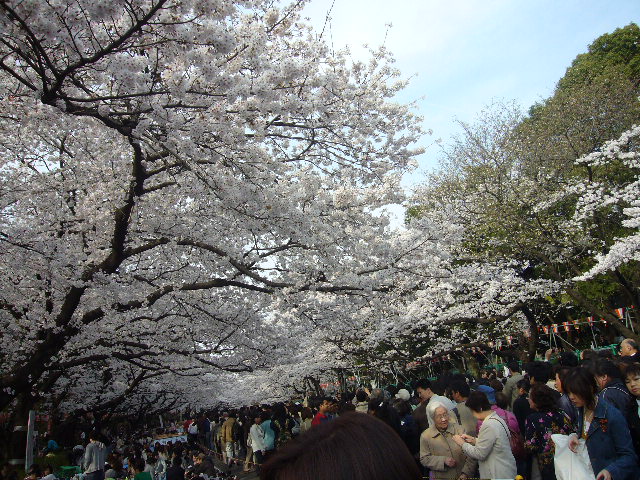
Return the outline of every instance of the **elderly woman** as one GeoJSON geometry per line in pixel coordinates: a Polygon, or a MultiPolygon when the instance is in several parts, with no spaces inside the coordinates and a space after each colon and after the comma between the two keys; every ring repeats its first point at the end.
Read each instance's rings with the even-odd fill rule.
{"type": "Polygon", "coordinates": [[[515,478],[517,473],[516,462],[511,450],[509,429],[504,420],[493,410],[486,395],[482,392],[472,392],[465,405],[470,408],[475,418],[483,421],[477,439],[468,435],[454,435],[453,439],[462,449],[465,454],[477,460],[479,464],[480,478],[491,478],[498,479],[515,478]]]}
{"type": "Polygon", "coordinates": [[[430,479],[442,479],[463,480],[469,477],[474,477],[477,463],[474,459],[468,457],[463,453],[462,448],[453,441],[453,435],[462,435],[464,431],[461,426],[451,420],[449,411],[442,403],[429,403],[426,414],[430,416],[430,422],[432,426],[423,432],[420,438],[420,460],[423,465],[430,469],[430,479]]]}

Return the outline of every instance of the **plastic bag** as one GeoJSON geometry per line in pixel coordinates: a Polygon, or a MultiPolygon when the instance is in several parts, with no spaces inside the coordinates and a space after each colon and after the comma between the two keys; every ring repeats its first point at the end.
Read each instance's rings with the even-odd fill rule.
{"type": "Polygon", "coordinates": [[[555,445],[554,466],[557,480],[573,480],[577,479],[586,480],[595,480],[595,476],[593,471],[584,439],[579,439],[579,443],[576,454],[569,449],[569,442],[570,436],[558,434],[553,434],[551,437],[555,445]]]}

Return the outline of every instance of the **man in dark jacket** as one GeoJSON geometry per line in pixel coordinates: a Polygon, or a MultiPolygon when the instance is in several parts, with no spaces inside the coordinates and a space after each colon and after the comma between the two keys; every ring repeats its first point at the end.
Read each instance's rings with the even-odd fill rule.
{"type": "Polygon", "coordinates": [[[632,339],[626,339],[621,342],[620,347],[620,355],[625,362],[636,362],[640,361],[640,354],[638,350],[638,344],[632,339]]]}
{"type": "Polygon", "coordinates": [[[180,456],[176,456],[173,460],[172,465],[166,469],[166,480],[185,480],[185,470],[181,467],[182,462],[182,458],[180,456]]]}
{"type": "Polygon", "coordinates": [[[594,373],[599,386],[602,389],[598,395],[598,400],[605,400],[617,408],[621,412],[625,414],[628,410],[631,400],[631,396],[622,379],[622,375],[620,369],[611,361],[607,359],[599,359],[596,364],[594,373]]]}

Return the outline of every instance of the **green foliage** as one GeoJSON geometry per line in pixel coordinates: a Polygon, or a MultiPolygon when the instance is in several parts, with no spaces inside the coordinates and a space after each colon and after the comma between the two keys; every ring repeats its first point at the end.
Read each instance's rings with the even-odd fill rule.
{"type": "Polygon", "coordinates": [[[605,34],[599,37],[590,45],[587,53],[579,55],[573,62],[563,78],[558,83],[559,90],[571,89],[577,85],[586,85],[599,78],[605,78],[611,75],[621,74],[636,87],[640,81],[640,29],[637,24],[631,23],[625,27],[616,29],[613,33],[605,34]]]}
{"type": "MultiPolygon", "coordinates": [[[[613,163],[594,167],[575,164],[577,159],[598,149],[607,141],[615,138],[640,120],[640,30],[635,23],[598,38],[591,45],[588,52],[577,57],[550,98],[531,107],[527,116],[523,116],[511,105],[496,105],[481,113],[476,124],[460,123],[464,133],[452,141],[438,172],[431,176],[422,196],[425,200],[412,208],[407,214],[408,220],[441,205],[452,204],[466,227],[465,255],[491,259],[499,258],[529,262],[533,277],[565,281],[579,275],[594,264],[593,251],[599,251],[627,232],[621,224],[623,216],[619,206],[599,210],[585,226],[570,224],[576,208],[577,195],[564,194],[566,187],[576,181],[600,182],[604,185],[622,185],[634,178],[627,167],[613,163]]],[[[630,294],[640,283],[637,265],[589,281],[577,283],[573,292],[550,299],[545,311],[573,307],[586,313],[591,308],[604,310],[635,303],[630,294]]]]}

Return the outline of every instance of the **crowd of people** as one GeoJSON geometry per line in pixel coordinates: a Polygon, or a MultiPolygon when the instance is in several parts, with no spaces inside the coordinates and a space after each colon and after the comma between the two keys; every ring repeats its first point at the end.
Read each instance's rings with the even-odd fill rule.
{"type": "MultiPolygon", "coordinates": [[[[546,360],[527,363],[509,362],[505,371],[486,372],[476,377],[466,373],[446,373],[435,379],[421,379],[401,388],[363,389],[330,397],[307,398],[304,402],[248,406],[233,410],[218,410],[191,417],[176,429],[185,434],[185,441],[164,444],[150,435],[139,435],[128,442],[121,438],[108,439],[98,432],[90,433],[88,445],[81,451],[74,449],[77,462],[82,465],[84,480],[124,479],[141,480],[190,480],[200,477],[206,480],[228,478],[235,463],[245,472],[257,470],[263,479],[283,480],[328,479],[452,479],[456,480],[510,478],[556,480],[555,446],[551,435],[568,435],[570,450],[587,449],[589,468],[597,480],[630,480],[640,478],[640,358],[635,341],[624,340],[618,357],[609,352],[584,351],[579,358],[572,352],[560,352],[553,360],[549,351],[546,360]]],[[[31,480],[45,477],[33,472],[31,480]]]]}

